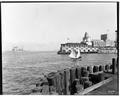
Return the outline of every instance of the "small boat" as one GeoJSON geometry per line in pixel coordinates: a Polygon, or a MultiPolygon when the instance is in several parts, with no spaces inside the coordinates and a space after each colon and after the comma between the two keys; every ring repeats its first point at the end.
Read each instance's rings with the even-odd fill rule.
{"type": "Polygon", "coordinates": [[[81,55],[79,48],[77,51],[77,56],[75,57],[79,58],[82,58],[81,55]]]}
{"type": "Polygon", "coordinates": [[[73,59],[77,59],[81,58],[80,50],[78,48],[77,52],[75,49],[72,49],[70,54],[69,57],[73,59]]]}

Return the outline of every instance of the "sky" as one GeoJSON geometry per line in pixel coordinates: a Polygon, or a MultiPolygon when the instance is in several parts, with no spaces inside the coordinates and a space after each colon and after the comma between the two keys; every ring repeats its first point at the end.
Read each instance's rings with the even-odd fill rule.
{"type": "Polygon", "coordinates": [[[115,30],[117,29],[116,26],[117,22],[116,3],[5,3],[3,4],[2,5],[2,50],[11,50],[13,46],[17,46],[26,49],[24,50],[41,51],[50,51],[59,50],[61,42],[62,43],[66,43],[67,41],[68,43],[67,38],[69,38],[69,42],[81,42],[85,32],[89,32],[88,33],[92,40],[93,39],[100,39],[100,35],[106,33],[107,33],[110,40],[115,40],[116,36],[115,30]]]}

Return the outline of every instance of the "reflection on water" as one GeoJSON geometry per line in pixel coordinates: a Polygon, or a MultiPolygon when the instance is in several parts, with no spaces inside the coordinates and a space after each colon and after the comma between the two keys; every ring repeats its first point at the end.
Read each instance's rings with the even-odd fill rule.
{"type": "Polygon", "coordinates": [[[71,59],[66,55],[58,55],[57,52],[6,52],[2,54],[3,75],[3,94],[27,94],[31,93],[31,88],[33,88],[36,82],[38,82],[40,78],[42,75],[42,73],[46,74],[50,72],[55,71],[62,69],[68,68],[69,67],[73,67],[75,63],[76,64],[80,66],[93,65],[104,64],[111,63],[112,58],[117,56],[115,55],[117,54],[82,54],[82,60],[80,61],[81,60],[74,61],[71,59]]]}

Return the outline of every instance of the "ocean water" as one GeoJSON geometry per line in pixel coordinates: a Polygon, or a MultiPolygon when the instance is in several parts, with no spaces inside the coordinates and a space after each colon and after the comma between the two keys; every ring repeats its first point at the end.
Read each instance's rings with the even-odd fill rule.
{"type": "Polygon", "coordinates": [[[66,68],[73,67],[75,63],[76,64],[80,66],[93,65],[103,64],[107,64],[112,62],[112,58],[116,57],[118,55],[114,54],[82,54],[82,60],[80,61],[74,61],[67,56],[69,55],[58,55],[57,52],[4,52],[2,55],[2,59],[3,83],[3,94],[14,94],[12,95],[18,94],[22,95],[23,94],[31,94],[32,91],[30,90],[34,89],[36,82],[39,82],[40,78],[43,76],[42,73],[47,74],[50,72],[55,72],[53,71],[61,70],[66,68]]]}

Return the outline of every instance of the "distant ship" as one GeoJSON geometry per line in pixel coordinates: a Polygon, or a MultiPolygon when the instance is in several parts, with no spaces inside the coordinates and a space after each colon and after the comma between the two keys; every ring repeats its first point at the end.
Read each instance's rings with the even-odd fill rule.
{"type": "Polygon", "coordinates": [[[12,48],[12,51],[17,52],[23,52],[24,51],[23,48],[20,48],[16,46],[12,48]]]}

